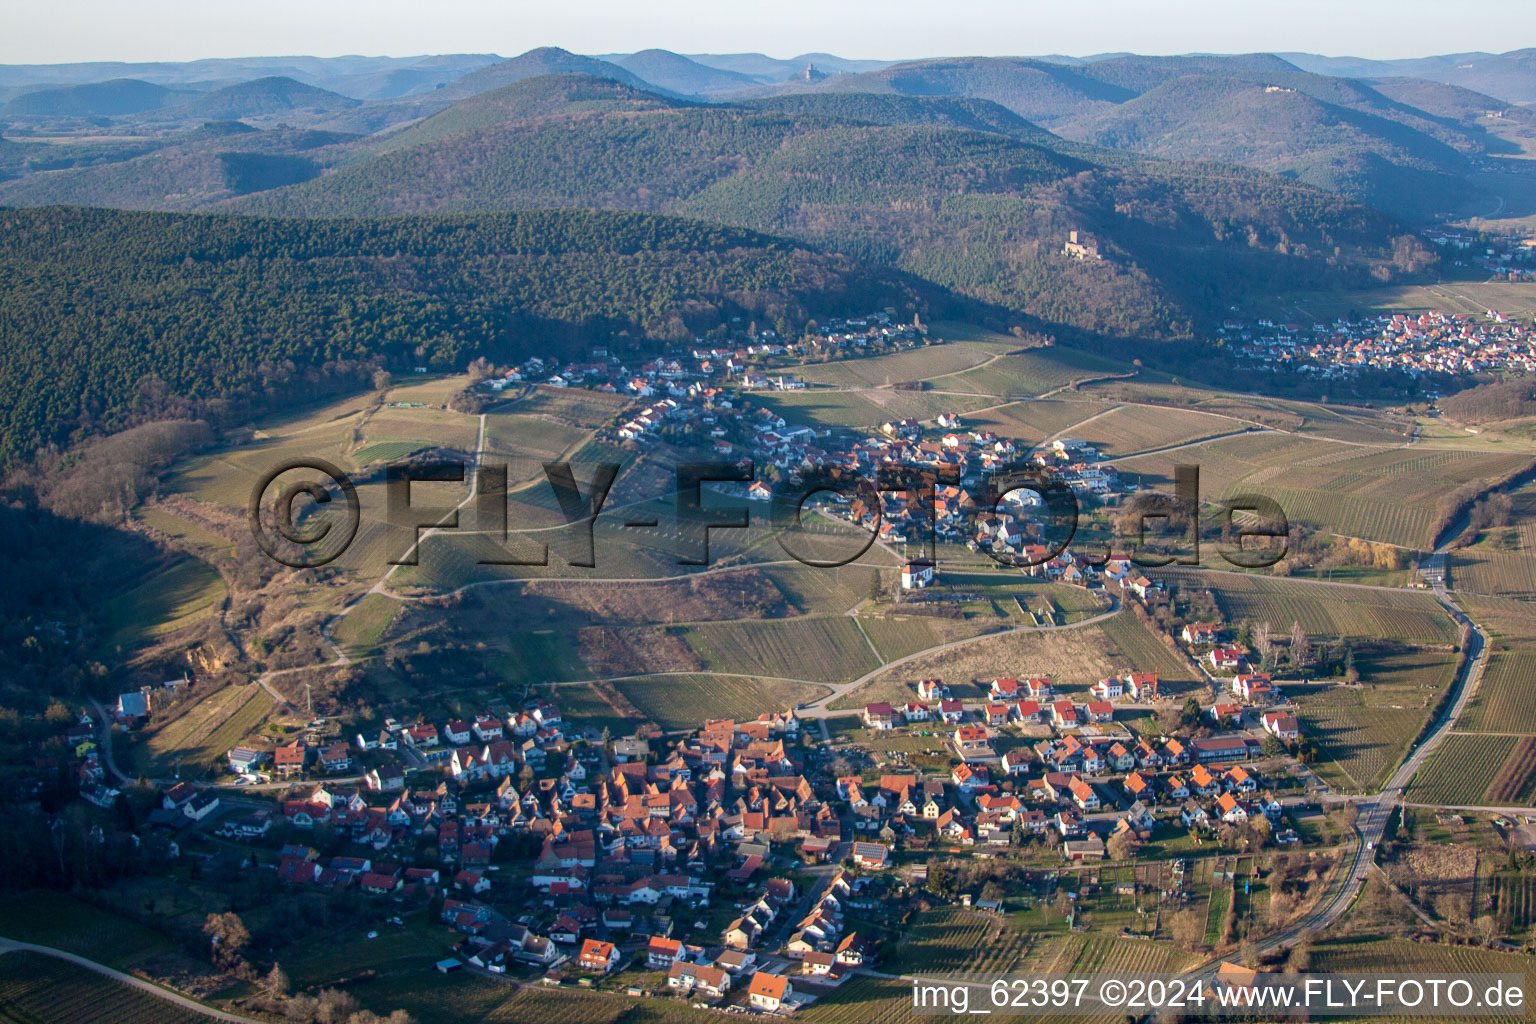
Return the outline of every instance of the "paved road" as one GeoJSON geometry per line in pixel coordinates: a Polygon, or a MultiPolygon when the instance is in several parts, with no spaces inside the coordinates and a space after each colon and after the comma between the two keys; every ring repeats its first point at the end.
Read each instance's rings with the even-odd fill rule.
{"type": "Polygon", "coordinates": [[[163,1000],[202,1015],[206,1018],[238,1024],[265,1024],[255,1018],[238,1015],[215,1009],[174,991],[60,949],[0,937],[0,955],[11,952],[25,951],[67,961],[163,1000]]]}

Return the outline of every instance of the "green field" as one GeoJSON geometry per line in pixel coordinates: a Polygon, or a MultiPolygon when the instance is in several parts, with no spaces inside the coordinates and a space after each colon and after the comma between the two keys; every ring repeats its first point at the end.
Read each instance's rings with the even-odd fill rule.
{"type": "Polygon", "coordinates": [[[17,1024],[202,1024],[214,1020],[78,966],[54,958],[27,952],[12,952],[0,956],[0,1019],[17,1024]]]}
{"type": "MultiPolygon", "coordinates": [[[[127,972],[150,959],[174,951],[176,945],[160,932],[77,899],[65,893],[32,890],[0,899],[0,936],[61,949],[127,972]]],[[[2,964],[15,953],[0,958],[2,964]]]]}
{"type": "MultiPolygon", "coordinates": [[[[616,681],[614,685],[623,696],[665,730],[697,729],[705,720],[725,718],[740,720],[754,719],[764,712],[782,712],[802,702],[816,699],[827,692],[820,687],[778,680],[707,676],[675,676],[653,679],[616,681]]],[[[565,687],[557,691],[563,696],[565,687]]]]}
{"type": "Polygon", "coordinates": [[[273,700],[259,685],[251,684],[226,686],[203,698],[172,720],[141,735],[130,749],[133,762],[151,776],[166,777],[177,771],[184,777],[192,777],[219,764],[231,749],[258,727],[272,708],[273,700]]]}
{"type": "Polygon", "coordinates": [[[112,646],[131,646],[166,635],[214,613],[227,596],[227,589],[218,572],[201,560],[184,556],[126,593],[107,601],[103,610],[107,645],[112,646]]]}

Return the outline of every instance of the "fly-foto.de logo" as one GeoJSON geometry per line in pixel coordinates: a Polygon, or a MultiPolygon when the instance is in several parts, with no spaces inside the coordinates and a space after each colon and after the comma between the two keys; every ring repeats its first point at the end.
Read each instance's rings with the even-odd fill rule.
{"type": "MultiPolygon", "coordinates": [[[[900,543],[913,563],[936,565],[940,544],[960,539],[1004,567],[1036,567],[1061,555],[1070,546],[1085,565],[1101,566],[1118,557],[1143,567],[1200,565],[1203,543],[1231,565],[1248,569],[1272,566],[1286,556],[1290,524],[1277,502],[1263,495],[1242,495],[1202,502],[1198,466],[1175,466],[1173,492],[1139,491],[1115,507],[1113,518],[1084,511],[1075,491],[1048,468],[1019,462],[964,483],[952,472],[925,466],[881,466],[869,473],[832,465],[811,466],[779,477],[769,486],[759,479],[751,460],[678,464],[672,489],[647,500],[608,505],[623,466],[617,463],[542,462],[543,483],[553,495],[565,562],[579,568],[597,568],[596,524],[664,537],[680,566],[709,566],[712,531],[769,529],[782,552],[804,565],[828,569],[853,563],[879,541],[900,543]],[[835,535],[811,526],[815,517],[852,526],[835,535]],[[665,523],[656,503],[671,498],[665,523]]],[[[446,459],[393,464],[383,469],[383,509],[370,511],[385,527],[411,535],[409,548],[389,564],[418,566],[425,532],[469,531],[495,541],[498,552],[476,560],[482,565],[548,566],[551,546],[538,538],[550,525],[513,522],[508,465],[446,459]],[[469,494],[450,507],[419,501],[418,485],[467,486],[469,494]],[[522,552],[507,547],[518,536],[522,552]]],[[[364,511],[356,481],[326,459],[298,458],[276,465],[254,485],[246,511],[255,541],[269,557],[292,568],[318,568],[340,559],[358,538],[364,511]]]]}

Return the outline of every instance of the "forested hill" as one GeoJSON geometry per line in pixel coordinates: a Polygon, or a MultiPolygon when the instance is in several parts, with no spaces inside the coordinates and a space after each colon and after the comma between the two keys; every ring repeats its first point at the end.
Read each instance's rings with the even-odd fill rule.
{"type": "Polygon", "coordinates": [[[0,470],[47,446],[169,415],[223,417],[242,415],[321,386],[365,382],[375,368],[461,368],[478,353],[501,359],[527,352],[574,352],[577,344],[605,340],[621,352],[650,338],[682,339],[736,314],[795,331],[813,314],[889,306],[927,314],[960,312],[939,289],[765,235],[660,216],[574,210],[411,218],[307,221],[49,207],[0,212],[0,425],[0,470]]]}
{"type": "Polygon", "coordinates": [[[1154,161],[1065,142],[987,101],[890,95],[788,98],[737,107],[684,103],[577,76],[549,76],[468,99],[376,145],[376,154],[306,182],[227,200],[227,209],[300,217],[580,206],[666,212],[787,236],[905,271],[978,299],[1080,330],[1144,341],[1188,336],[1232,305],[1287,287],[1329,288],[1367,281],[1372,272],[1391,276],[1392,237],[1405,232],[1387,217],[1343,198],[1281,178],[1230,166],[1154,161]],[[1092,234],[1105,259],[1086,263],[1063,256],[1063,244],[1072,229],[1092,234]]]}

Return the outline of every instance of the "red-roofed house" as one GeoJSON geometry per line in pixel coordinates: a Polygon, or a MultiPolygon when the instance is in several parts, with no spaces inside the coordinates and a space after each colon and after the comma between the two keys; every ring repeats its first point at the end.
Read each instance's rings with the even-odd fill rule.
{"type": "Polygon", "coordinates": [[[776,1012],[793,993],[793,987],[786,977],[766,973],[760,970],[754,974],[749,987],[749,1002],[754,1008],[768,1012],[776,1012]]]}
{"type": "Polygon", "coordinates": [[[613,943],[590,939],[585,939],[582,944],[578,957],[578,966],[585,970],[606,974],[618,966],[620,955],[613,943]]]}

